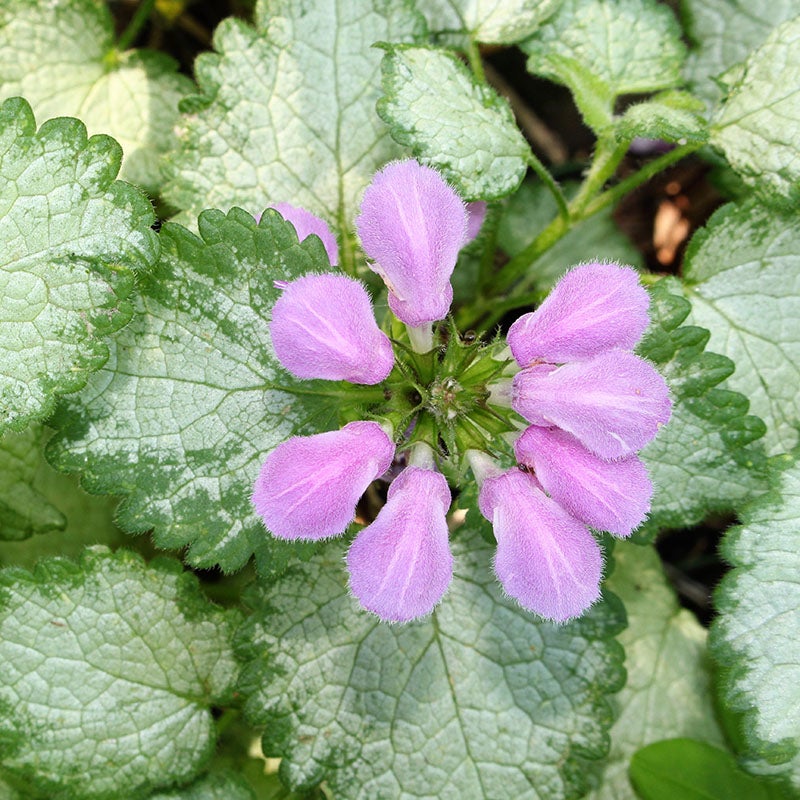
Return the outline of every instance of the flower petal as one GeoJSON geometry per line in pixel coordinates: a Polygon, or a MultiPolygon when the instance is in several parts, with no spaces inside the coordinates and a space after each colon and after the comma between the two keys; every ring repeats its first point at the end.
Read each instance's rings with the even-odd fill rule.
{"type": "Polygon", "coordinates": [[[603,460],[586,449],[572,436],[559,429],[531,426],[515,441],[514,450],[519,462],[534,470],[538,481],[554,500],[579,520],[597,529],[625,537],[641,524],[649,511],[653,488],[644,465],[635,455],[615,461],[603,460]]]}
{"type": "Polygon", "coordinates": [[[515,469],[498,477],[486,479],[479,497],[480,510],[492,523],[498,544],[494,565],[496,574],[505,591],[525,608],[555,622],[563,622],[581,615],[600,597],[599,585],[602,573],[602,556],[599,546],[589,530],[543,493],[533,477],[515,469]]]}
{"type": "Polygon", "coordinates": [[[391,371],[394,360],[391,344],[387,336],[378,329],[369,297],[361,282],[343,275],[323,274],[306,276],[282,285],[283,293],[273,307],[270,329],[273,345],[278,359],[287,370],[299,378],[318,378],[330,380],[343,380],[363,384],[376,384],[385,379],[391,371]]]}
{"type": "Polygon", "coordinates": [[[485,201],[473,201],[466,204],[468,219],[467,228],[464,245],[472,242],[479,234],[487,214],[488,206],[485,201]]]}
{"type": "Polygon", "coordinates": [[[288,203],[275,203],[268,207],[278,211],[285,220],[292,223],[298,236],[298,240],[302,241],[310,235],[317,235],[321,240],[327,253],[331,266],[338,266],[338,246],[334,235],[325,221],[303,208],[294,206],[288,203]]]}
{"type": "Polygon", "coordinates": [[[590,450],[603,459],[624,457],[637,451],[654,438],[660,427],[669,420],[671,405],[667,385],[663,378],[650,363],[627,351],[616,350],[605,353],[588,361],[568,363],[558,368],[540,364],[520,371],[513,379],[512,407],[532,424],[546,427],[555,426],[568,431],[590,450]]]}
{"type": "Polygon", "coordinates": [[[356,226],[365,252],[375,263],[372,268],[384,279],[389,290],[389,306],[400,320],[414,327],[445,318],[452,300],[452,288],[449,281],[459,252],[465,240],[467,228],[467,214],[464,204],[455,192],[436,171],[411,160],[390,163],[375,175],[364,196],[356,226]]]}
{"type": "Polygon", "coordinates": [[[358,534],[347,555],[351,591],[363,606],[386,621],[404,622],[429,614],[441,599],[451,581],[453,560],[449,548],[446,515],[452,497],[444,477],[435,471],[411,466],[405,469],[390,486],[386,505],[382,508],[374,522],[358,534]]]}
{"type": "Polygon", "coordinates": [[[591,358],[613,348],[630,349],[639,341],[649,322],[648,312],[649,298],[647,291],[640,285],[637,273],[631,268],[611,264],[593,263],[573,268],[558,281],[549,295],[536,311],[522,316],[509,329],[507,340],[515,358],[523,368],[537,360],[558,363],[591,358]]]}
{"type": "Polygon", "coordinates": [[[256,481],[252,498],[256,511],[261,515],[268,530],[277,538],[314,540],[342,534],[354,517],[356,504],[370,483],[390,467],[394,453],[394,443],[377,423],[368,421],[351,422],[340,430],[303,437],[293,437],[281,444],[269,454],[256,481]]]}

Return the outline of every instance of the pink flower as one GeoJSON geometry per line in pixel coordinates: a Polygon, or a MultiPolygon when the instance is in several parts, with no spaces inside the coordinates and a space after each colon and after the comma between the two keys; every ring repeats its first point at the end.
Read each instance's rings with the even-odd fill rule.
{"type": "Polygon", "coordinates": [[[614,461],[601,459],[581,445],[574,437],[557,428],[545,428],[532,425],[515,441],[514,448],[518,462],[534,471],[539,482],[550,497],[576,518],[591,527],[625,537],[643,522],[649,509],[653,489],[644,464],[634,455],[614,461]]]}
{"type": "Polygon", "coordinates": [[[584,613],[599,597],[603,562],[600,548],[587,527],[576,520],[552,499],[547,497],[534,477],[517,469],[513,469],[496,477],[487,477],[480,491],[479,502],[481,513],[492,523],[497,541],[497,549],[494,566],[497,577],[507,594],[518,601],[521,606],[555,622],[565,622],[584,613]]]}
{"type": "Polygon", "coordinates": [[[585,361],[570,362],[558,367],[547,364],[539,364],[520,371],[513,379],[512,407],[533,425],[558,427],[570,433],[592,452],[604,459],[613,459],[628,456],[646,445],[669,419],[671,406],[668,388],[663,378],[650,363],[627,351],[610,350],[585,361]]]}
{"type": "Polygon", "coordinates": [[[254,487],[252,501],[267,528],[274,536],[284,539],[317,540],[342,534],[354,518],[356,504],[370,483],[386,471],[391,464],[395,449],[392,441],[377,423],[366,421],[351,422],[340,430],[303,437],[293,437],[282,443],[267,456],[254,487]]]}
{"type": "Polygon", "coordinates": [[[648,314],[649,298],[645,289],[639,284],[638,275],[633,269],[612,264],[592,263],[573,268],[564,275],[536,311],[523,315],[509,329],[507,341],[515,358],[522,368],[537,360],[555,364],[591,358],[612,349],[631,349],[640,340],[649,322],[648,314]]]}
{"type": "Polygon", "coordinates": [[[316,235],[321,239],[332,266],[338,266],[338,246],[334,235],[325,221],[303,208],[286,203],[275,203],[268,207],[278,211],[285,220],[292,223],[298,236],[298,240],[302,241],[310,235],[316,235]]]}
{"type": "Polygon", "coordinates": [[[432,470],[409,466],[390,485],[386,504],[372,523],[360,532],[351,546],[347,558],[351,590],[362,606],[387,621],[405,622],[431,613],[442,597],[451,581],[453,560],[449,549],[446,516],[452,498],[444,476],[432,470]]]}
{"type": "Polygon", "coordinates": [[[356,225],[365,253],[375,262],[372,267],[384,280],[389,290],[389,307],[400,320],[415,328],[442,319],[447,315],[453,296],[450,280],[458,255],[467,235],[467,212],[462,201],[437,172],[412,160],[389,163],[376,174],[364,195],[356,225]]]}
{"type": "Polygon", "coordinates": [[[323,274],[305,276],[291,282],[278,284],[284,291],[273,307],[270,329],[272,341],[278,359],[287,370],[297,377],[348,381],[361,384],[375,384],[384,380],[391,372],[394,361],[393,351],[388,337],[378,329],[369,296],[361,283],[344,275],[323,274]]]}

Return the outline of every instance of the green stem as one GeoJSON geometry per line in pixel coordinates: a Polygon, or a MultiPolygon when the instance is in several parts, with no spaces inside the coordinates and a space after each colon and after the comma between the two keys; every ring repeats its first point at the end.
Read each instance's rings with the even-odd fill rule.
{"type": "Polygon", "coordinates": [[[640,169],[603,193],[587,204],[583,217],[588,217],[609,206],[614,204],[624,196],[644,183],[651,178],[676,162],[700,149],[704,145],[701,143],[687,143],[671,150],[654,160],[646,164],[640,169]]]}
{"type": "Polygon", "coordinates": [[[598,140],[590,168],[579,191],[570,204],[569,209],[571,214],[575,220],[582,219],[585,208],[602,189],[606,182],[613,176],[629,147],[629,141],[617,142],[614,138],[609,137],[598,140]]]}
{"type": "Polygon", "coordinates": [[[155,4],[155,0],[142,0],[126,29],[122,33],[117,41],[116,48],[119,52],[123,52],[129,48],[138,35],[151,13],[155,4]]]}
{"type": "Polygon", "coordinates": [[[568,223],[570,219],[570,210],[563,192],[548,169],[544,165],[533,153],[529,151],[526,162],[533,170],[553,196],[557,205],[559,214],[564,222],[568,223]]]}
{"type": "Polygon", "coordinates": [[[487,82],[481,57],[479,47],[476,41],[470,38],[467,50],[467,57],[473,73],[480,83],[486,84],[487,82]]]}

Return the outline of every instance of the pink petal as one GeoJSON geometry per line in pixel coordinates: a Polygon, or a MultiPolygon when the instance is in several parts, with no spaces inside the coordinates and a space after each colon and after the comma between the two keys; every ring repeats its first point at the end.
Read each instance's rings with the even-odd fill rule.
{"type": "Polygon", "coordinates": [[[267,529],[277,538],[313,540],[331,537],[343,533],[354,517],[356,504],[370,483],[390,467],[394,453],[394,444],[377,423],[366,421],[351,422],[340,430],[303,437],[293,437],[281,444],[269,454],[255,483],[252,501],[258,514],[262,516],[267,529]]]}
{"type": "Polygon", "coordinates": [[[275,203],[268,207],[278,211],[285,220],[292,223],[298,236],[298,240],[302,241],[310,235],[317,235],[321,240],[327,253],[331,266],[338,266],[338,246],[334,235],[325,221],[303,208],[286,203],[275,203]]]}
{"type": "Polygon", "coordinates": [[[446,515],[451,499],[446,480],[437,472],[412,466],[405,469],[391,485],[386,505],[382,508],[374,522],[363,530],[354,541],[347,555],[351,591],[363,606],[386,621],[405,622],[431,613],[442,597],[451,581],[453,560],[449,548],[446,515]]]}
{"type": "Polygon", "coordinates": [[[485,480],[479,498],[481,511],[492,523],[498,544],[494,565],[496,574],[505,591],[525,608],[555,622],[563,622],[583,614],[600,596],[599,586],[602,573],[602,556],[599,546],[587,528],[572,517],[541,491],[535,479],[519,470],[514,469],[498,477],[485,480]]]}
{"type": "Polygon", "coordinates": [[[387,336],[378,329],[369,297],[361,282],[343,275],[323,274],[306,276],[282,285],[283,293],[273,307],[270,329],[273,345],[278,359],[287,370],[299,378],[318,378],[330,380],[343,380],[363,384],[376,384],[385,379],[391,371],[394,360],[391,344],[387,336]]]}
{"type": "Polygon", "coordinates": [[[568,431],[590,450],[603,459],[618,458],[632,454],[653,439],[661,426],[669,420],[671,405],[667,385],[663,378],[650,363],[627,351],[614,350],[587,361],[569,363],[557,368],[546,365],[537,365],[521,371],[513,378],[512,407],[532,424],[546,427],[555,426],[568,431]]]}
{"type": "Polygon", "coordinates": [[[586,449],[572,436],[559,429],[530,426],[515,442],[514,449],[519,462],[534,470],[538,481],[554,500],[579,520],[599,530],[608,531],[618,536],[629,536],[644,520],[649,510],[653,489],[644,464],[635,456],[613,461],[603,460],[586,449]]]}
{"type": "Polygon", "coordinates": [[[509,329],[507,341],[517,362],[524,367],[538,360],[554,363],[588,359],[614,348],[630,349],[639,341],[648,324],[649,295],[639,283],[638,275],[633,269],[612,264],[593,263],[573,268],[562,277],[538,309],[519,318],[509,329]]]}
{"type": "Polygon", "coordinates": [[[467,229],[467,213],[461,199],[436,171],[411,160],[390,163],[375,175],[364,196],[356,225],[365,253],[375,262],[372,267],[384,280],[389,290],[389,306],[400,320],[414,327],[442,319],[447,315],[452,298],[452,288],[449,281],[460,249],[464,243],[467,229]]]}
{"type": "Polygon", "coordinates": [[[486,218],[488,207],[486,201],[473,201],[466,204],[468,216],[467,230],[464,244],[471,242],[477,237],[486,218]]]}

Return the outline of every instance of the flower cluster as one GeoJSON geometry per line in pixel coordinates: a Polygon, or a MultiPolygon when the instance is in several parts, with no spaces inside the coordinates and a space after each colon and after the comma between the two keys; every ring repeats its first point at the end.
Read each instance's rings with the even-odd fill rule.
{"type": "MultiPolygon", "coordinates": [[[[479,509],[492,522],[497,540],[495,571],[505,591],[527,609],[559,622],[579,615],[598,598],[603,556],[589,527],[627,537],[648,513],[652,486],[637,453],[670,417],[667,385],[652,365],[632,353],[648,322],[648,296],[633,270],[609,264],[585,264],[567,273],[539,309],[518,319],[506,337],[513,361],[501,340],[487,344],[463,339],[446,319],[453,296],[450,280],[460,249],[477,233],[486,207],[480,203],[467,207],[436,171],[409,160],[386,165],[366,190],[355,226],[364,251],[387,286],[390,312],[407,327],[401,338],[389,314],[382,332],[363,284],[340,272],[313,274],[276,285],[283,291],[273,309],[269,330],[280,363],[295,376],[383,387],[367,418],[349,423],[339,430],[286,440],[268,455],[254,488],[253,503],[271,534],[282,539],[321,539],[343,534],[355,517],[357,503],[374,479],[395,473],[380,513],[354,538],[347,555],[351,591],[362,606],[388,621],[407,621],[430,613],[446,592],[454,571],[446,521],[452,495],[441,469],[458,476],[467,461],[480,485],[479,509]],[[495,459],[509,453],[510,440],[518,466],[503,472],[495,459]]],[[[274,206],[298,231],[318,234],[334,264],[336,242],[325,223],[299,208],[274,206]]]]}

